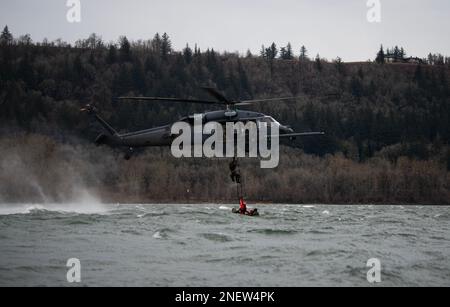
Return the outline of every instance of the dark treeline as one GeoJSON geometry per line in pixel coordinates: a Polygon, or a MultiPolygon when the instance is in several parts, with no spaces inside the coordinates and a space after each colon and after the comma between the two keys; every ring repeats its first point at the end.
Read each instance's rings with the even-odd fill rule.
{"type": "MultiPolygon", "coordinates": [[[[20,133],[21,137],[45,135],[45,144],[54,142],[68,146],[86,146],[86,150],[93,150],[86,142],[93,139],[99,130],[78,111],[83,104],[91,103],[98,107],[105,118],[117,129],[125,131],[146,128],[168,123],[188,114],[206,110],[196,105],[180,104],[118,103],[114,98],[122,95],[185,97],[204,97],[202,86],[216,87],[229,97],[235,99],[299,96],[297,102],[281,102],[257,105],[257,109],[271,115],[299,131],[325,130],[328,135],[319,139],[306,139],[295,143],[292,149],[285,149],[288,163],[282,164],[272,177],[268,172],[257,182],[251,178],[252,187],[248,193],[253,199],[298,202],[306,201],[351,202],[369,201],[380,202],[448,202],[449,196],[450,146],[449,58],[432,54],[420,64],[383,64],[375,50],[376,62],[345,63],[339,58],[329,61],[320,57],[310,58],[305,45],[297,50],[290,44],[280,48],[274,43],[268,47],[263,46],[259,55],[216,52],[212,49],[202,50],[197,46],[187,46],[181,51],[173,50],[169,36],[156,34],[151,40],[129,41],[125,36],[113,43],[106,43],[95,34],[84,40],[79,40],[72,46],[62,41],[34,43],[28,34],[16,39],[6,27],[0,37],[0,135],[5,143],[11,144],[11,133],[20,133]],[[390,192],[389,196],[379,190],[381,183],[368,184],[358,193],[357,182],[365,175],[385,170],[399,182],[408,177],[401,171],[407,168],[429,169],[428,175],[437,185],[420,194],[415,187],[405,188],[393,197],[394,183],[383,183],[390,192]],[[322,172],[329,174],[324,165],[344,165],[354,193],[344,193],[336,199],[331,193],[325,198],[323,193],[324,182],[313,183],[314,179],[327,180],[322,172]],[[272,195],[262,193],[265,184],[287,187],[272,195]],[[291,167],[307,159],[318,159],[307,168],[302,164],[297,173],[291,167]],[[316,186],[316,190],[308,190],[307,185],[316,186]],[[304,191],[298,196],[294,191],[304,191]]],[[[173,174],[176,180],[172,182],[176,191],[197,191],[193,187],[208,181],[197,173],[199,169],[196,163],[165,162],[159,155],[150,151],[130,163],[147,163],[173,174]],[[176,178],[184,174],[189,180],[176,178]]],[[[139,193],[135,200],[165,200],[164,185],[139,172],[137,182],[139,193]]],[[[108,190],[119,190],[124,194],[130,190],[117,188],[127,183],[123,167],[107,179],[108,190]]],[[[200,190],[193,196],[196,200],[223,199],[223,193],[218,186],[209,187],[206,199],[200,190]]],[[[218,168],[208,161],[206,175],[212,178],[215,171],[226,170],[225,164],[218,168]]],[[[174,192],[169,200],[184,201],[184,193],[174,192]]],[[[102,164],[102,157],[91,158],[85,163],[102,164]]],[[[249,170],[250,174],[258,174],[259,170],[249,170]]],[[[39,142],[23,141],[37,146],[39,142]]],[[[13,194],[6,199],[15,200],[13,194]]],[[[396,47],[402,55],[406,52],[396,47]]]]}

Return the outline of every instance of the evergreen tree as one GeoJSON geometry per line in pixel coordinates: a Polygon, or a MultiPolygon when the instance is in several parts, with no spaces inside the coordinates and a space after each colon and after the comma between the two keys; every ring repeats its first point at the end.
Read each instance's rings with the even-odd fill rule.
{"type": "Polygon", "coordinates": [[[120,52],[120,59],[122,62],[126,62],[131,60],[131,47],[129,42],[126,36],[123,36],[119,38],[120,52]]]}
{"type": "Polygon", "coordinates": [[[315,59],[315,68],[320,72],[321,72],[323,68],[322,63],[322,61],[319,54],[318,53],[315,59]]]}
{"type": "Polygon", "coordinates": [[[289,42],[286,47],[282,47],[280,50],[280,58],[284,60],[291,60],[293,59],[292,48],[291,44],[289,42]]]}
{"type": "Polygon", "coordinates": [[[384,64],[385,62],[385,55],[384,51],[383,46],[382,44],[376,58],[376,62],[379,64],[384,64]]]}
{"type": "Polygon", "coordinates": [[[160,53],[161,55],[161,49],[162,43],[161,38],[159,34],[160,33],[156,33],[153,39],[151,45],[152,43],[152,48],[153,52],[159,55],[160,53]]]}
{"type": "Polygon", "coordinates": [[[112,64],[114,64],[117,60],[117,49],[115,45],[113,44],[111,44],[108,49],[107,63],[111,65],[112,64]]]}
{"type": "Polygon", "coordinates": [[[309,60],[308,56],[308,52],[305,46],[303,45],[300,50],[300,55],[299,59],[302,61],[307,61],[309,60]]]}
{"type": "MultiPolygon", "coordinates": [[[[262,54],[264,59],[267,61],[270,67],[271,78],[273,76],[274,68],[274,61],[276,58],[278,54],[278,49],[275,43],[272,43],[270,47],[269,48],[265,48],[265,50],[264,54],[262,54]]],[[[264,44],[263,47],[264,49],[264,44]]]]}
{"type": "Polygon", "coordinates": [[[196,45],[198,44],[195,44],[194,53],[194,57],[196,58],[200,58],[201,56],[201,49],[196,45]]]}
{"type": "Polygon", "coordinates": [[[400,59],[400,50],[397,45],[396,47],[395,45],[393,53],[395,63],[396,62],[400,59]]]}
{"type": "Polygon", "coordinates": [[[292,46],[290,42],[289,41],[286,47],[287,53],[287,55],[286,53],[287,59],[292,60],[294,56],[293,50],[292,46]]]}
{"type": "Polygon", "coordinates": [[[185,48],[183,50],[183,56],[186,63],[189,64],[192,62],[193,56],[193,52],[191,48],[190,48],[188,44],[187,44],[185,48]]]}
{"type": "Polygon", "coordinates": [[[261,58],[265,59],[267,58],[267,54],[266,52],[267,50],[263,44],[262,46],[262,50],[261,48],[260,54],[261,58]]]}
{"type": "Polygon", "coordinates": [[[3,30],[0,36],[0,44],[3,45],[11,45],[13,42],[13,36],[9,30],[7,25],[6,25],[3,30]]]}
{"type": "Polygon", "coordinates": [[[344,65],[342,59],[339,57],[337,57],[334,62],[335,64],[336,70],[342,75],[346,74],[345,73],[344,65]]]}
{"type": "Polygon", "coordinates": [[[281,47],[280,50],[280,59],[286,59],[286,54],[287,52],[285,47],[281,47]]]}
{"type": "Polygon", "coordinates": [[[219,61],[217,60],[215,51],[213,49],[211,50],[208,48],[206,52],[206,65],[210,71],[214,74],[217,74],[218,63],[219,61]]]}
{"type": "Polygon", "coordinates": [[[268,50],[269,51],[267,57],[268,55],[269,60],[273,60],[277,57],[278,53],[278,50],[276,44],[275,45],[274,41],[268,50]]]}
{"type": "Polygon", "coordinates": [[[405,59],[406,53],[403,47],[401,47],[399,52],[399,56],[403,61],[404,57],[405,59]]]}
{"type": "Polygon", "coordinates": [[[388,56],[389,57],[393,55],[392,51],[388,48],[387,47],[385,56],[388,56]]]}
{"type": "Polygon", "coordinates": [[[172,52],[172,44],[170,39],[167,33],[164,33],[162,37],[161,48],[161,55],[163,59],[163,60],[167,61],[168,59],[169,54],[172,52]]]}

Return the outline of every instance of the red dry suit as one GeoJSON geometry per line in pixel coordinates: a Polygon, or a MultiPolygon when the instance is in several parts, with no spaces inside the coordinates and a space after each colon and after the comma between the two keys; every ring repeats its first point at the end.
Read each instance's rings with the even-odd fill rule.
{"type": "Polygon", "coordinates": [[[243,198],[240,198],[240,206],[239,210],[241,214],[245,214],[247,213],[247,209],[246,204],[243,198]]]}

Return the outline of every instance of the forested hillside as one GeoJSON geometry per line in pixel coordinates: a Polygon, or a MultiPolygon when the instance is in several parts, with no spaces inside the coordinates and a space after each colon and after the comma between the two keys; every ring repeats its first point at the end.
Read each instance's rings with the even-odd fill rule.
{"type": "Polygon", "coordinates": [[[299,46],[300,55],[295,55],[292,45],[263,47],[260,54],[217,53],[212,49],[203,50],[196,46],[179,51],[173,50],[168,34],[156,35],[150,40],[133,42],[122,36],[117,43],[105,43],[96,34],[72,46],[62,41],[34,43],[29,36],[14,37],[6,27],[0,39],[0,202],[72,200],[80,190],[87,190],[113,202],[128,201],[141,202],[164,201],[227,201],[235,198],[233,186],[229,183],[227,161],[215,160],[175,160],[168,150],[158,149],[143,151],[130,161],[123,161],[120,152],[107,148],[97,148],[90,143],[101,130],[78,110],[87,103],[94,104],[106,120],[119,131],[130,131],[165,124],[197,111],[206,111],[203,106],[163,103],[117,102],[114,98],[122,95],[203,98],[202,86],[216,87],[232,99],[262,98],[298,96],[296,101],[255,105],[250,108],[269,114],[298,131],[326,131],[326,137],[300,140],[288,147],[283,147],[280,167],[275,170],[260,170],[256,161],[246,161],[243,166],[248,196],[255,201],[303,203],[308,202],[349,203],[359,202],[394,203],[450,203],[450,111],[449,90],[450,58],[432,54],[420,64],[402,63],[385,63],[375,49],[373,62],[351,63],[308,56],[307,49],[299,46]]]}

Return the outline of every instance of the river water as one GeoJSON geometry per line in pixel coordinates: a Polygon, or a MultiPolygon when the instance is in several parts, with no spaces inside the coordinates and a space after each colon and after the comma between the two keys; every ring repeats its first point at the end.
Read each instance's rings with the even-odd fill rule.
{"type": "Polygon", "coordinates": [[[74,204],[70,205],[0,205],[0,286],[74,286],[67,282],[67,259],[79,258],[81,266],[81,286],[287,286],[370,286],[367,280],[367,260],[377,258],[381,263],[381,286],[450,286],[450,208],[433,206],[383,206],[367,205],[343,206],[321,205],[259,205],[261,217],[248,217],[232,214],[231,205],[217,204],[185,205],[123,205],[74,204]]]}

